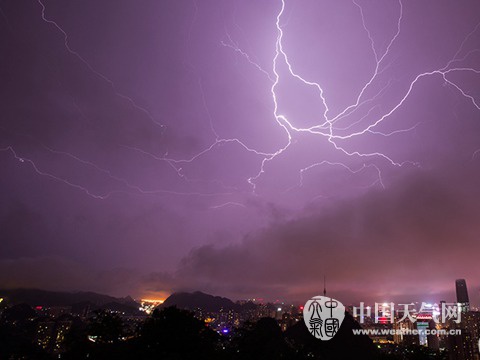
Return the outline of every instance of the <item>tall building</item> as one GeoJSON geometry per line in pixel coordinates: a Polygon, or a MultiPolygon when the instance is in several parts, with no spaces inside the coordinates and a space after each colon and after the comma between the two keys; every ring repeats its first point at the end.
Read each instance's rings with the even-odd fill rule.
{"type": "Polygon", "coordinates": [[[480,338],[480,312],[476,311],[470,311],[464,315],[463,322],[464,320],[464,326],[466,330],[471,336],[471,341],[473,348],[473,360],[480,360],[480,355],[478,347],[479,342],[480,338]]]}
{"type": "Polygon", "coordinates": [[[452,323],[450,329],[461,329],[461,334],[455,335],[450,334],[447,338],[447,345],[449,357],[449,360],[474,360],[477,353],[475,350],[473,341],[472,336],[466,329],[459,326],[458,324],[452,323]]]}
{"type": "Polygon", "coordinates": [[[435,334],[436,335],[431,334],[427,334],[427,331],[430,332],[433,330],[436,330],[436,324],[433,319],[432,312],[426,312],[417,314],[416,319],[415,326],[418,331],[418,337],[419,345],[423,346],[427,346],[433,350],[439,350],[439,337],[435,334]]]}
{"type": "Polygon", "coordinates": [[[462,334],[454,335],[450,334],[447,338],[447,344],[450,360],[478,360],[479,358],[477,348],[477,344],[479,333],[478,323],[479,319],[479,315],[474,312],[470,312],[470,307],[466,281],[463,279],[456,279],[456,288],[457,302],[462,312],[461,323],[457,324],[453,321],[449,321],[449,329],[460,329],[462,334]]]}
{"type": "Polygon", "coordinates": [[[470,309],[469,299],[468,294],[467,287],[465,279],[457,279],[456,282],[456,290],[457,302],[461,307],[461,311],[464,313],[468,312],[470,309]]]}

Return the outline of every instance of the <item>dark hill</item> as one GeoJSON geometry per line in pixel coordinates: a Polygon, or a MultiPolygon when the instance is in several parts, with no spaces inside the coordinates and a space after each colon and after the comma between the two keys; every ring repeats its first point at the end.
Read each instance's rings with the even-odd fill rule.
{"type": "Polygon", "coordinates": [[[3,297],[9,304],[16,304],[25,303],[31,306],[35,306],[39,305],[44,306],[71,306],[80,303],[90,303],[97,307],[107,304],[116,303],[121,304],[138,309],[138,304],[133,301],[130,297],[124,298],[116,298],[111,296],[90,292],[58,292],[33,289],[10,289],[6,290],[0,290],[0,297],[3,297]]]}
{"type": "Polygon", "coordinates": [[[160,307],[163,308],[174,306],[183,309],[193,310],[199,308],[208,312],[217,312],[221,309],[226,310],[234,310],[239,311],[241,307],[237,304],[227,298],[206,294],[198,291],[193,293],[189,293],[185,292],[175,293],[168,297],[160,307]]]}

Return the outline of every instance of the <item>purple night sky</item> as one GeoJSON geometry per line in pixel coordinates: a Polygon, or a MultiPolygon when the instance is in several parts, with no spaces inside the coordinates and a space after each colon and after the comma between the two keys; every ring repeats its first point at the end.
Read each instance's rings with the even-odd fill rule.
{"type": "Polygon", "coordinates": [[[89,290],[115,295],[152,296],[164,297],[176,290],[199,290],[236,299],[255,297],[301,301],[321,293],[325,274],[329,293],[342,301],[453,301],[455,278],[466,278],[473,304],[479,299],[480,200],[480,2],[471,0],[382,1],[254,0],[108,0],[0,0],[1,121],[0,128],[0,287],[33,287],[52,290],[89,290]]]}

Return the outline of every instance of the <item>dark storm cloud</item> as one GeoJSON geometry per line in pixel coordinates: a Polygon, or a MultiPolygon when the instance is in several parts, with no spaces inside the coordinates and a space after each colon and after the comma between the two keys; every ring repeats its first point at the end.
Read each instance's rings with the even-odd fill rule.
{"type": "MultiPolygon", "coordinates": [[[[245,238],[241,243],[222,247],[206,245],[193,250],[182,262],[178,275],[189,280],[192,288],[200,286],[222,293],[234,294],[238,297],[253,294],[257,297],[266,297],[270,294],[282,298],[301,294],[307,298],[322,290],[323,275],[327,275],[330,293],[365,299],[381,300],[389,297],[402,298],[407,301],[409,295],[429,297],[452,292],[454,278],[465,277],[472,280],[472,286],[478,286],[474,264],[479,254],[468,250],[476,248],[479,230],[479,212],[478,191],[471,193],[460,187],[452,187],[451,183],[464,184],[456,175],[441,179],[425,173],[404,180],[394,190],[387,192],[372,191],[366,195],[351,201],[344,201],[327,212],[311,209],[298,219],[276,223],[264,230],[245,238]]],[[[467,182],[472,185],[480,178],[477,171],[467,182]]]]}
{"type": "Polygon", "coordinates": [[[54,291],[90,291],[105,292],[119,296],[123,296],[131,291],[135,291],[140,276],[131,269],[112,269],[108,271],[96,271],[80,263],[56,257],[21,257],[14,260],[0,260],[0,283],[2,288],[29,288],[42,289],[54,291]]]}
{"type": "Polygon", "coordinates": [[[44,218],[39,214],[32,211],[24,204],[12,201],[1,216],[0,227],[0,232],[2,235],[3,241],[0,247],[3,257],[13,258],[25,256],[34,256],[42,253],[41,239],[49,238],[51,234],[48,228],[46,228],[44,218]]]}

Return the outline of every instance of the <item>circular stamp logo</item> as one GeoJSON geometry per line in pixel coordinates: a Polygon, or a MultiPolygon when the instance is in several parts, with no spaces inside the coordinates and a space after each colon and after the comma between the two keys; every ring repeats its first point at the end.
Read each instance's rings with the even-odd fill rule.
{"type": "Polygon", "coordinates": [[[329,340],[335,336],[339,329],[345,317],[345,306],[340,302],[332,298],[324,296],[314,296],[305,305],[303,311],[303,315],[305,323],[310,333],[318,339],[325,341],[329,340]]]}

